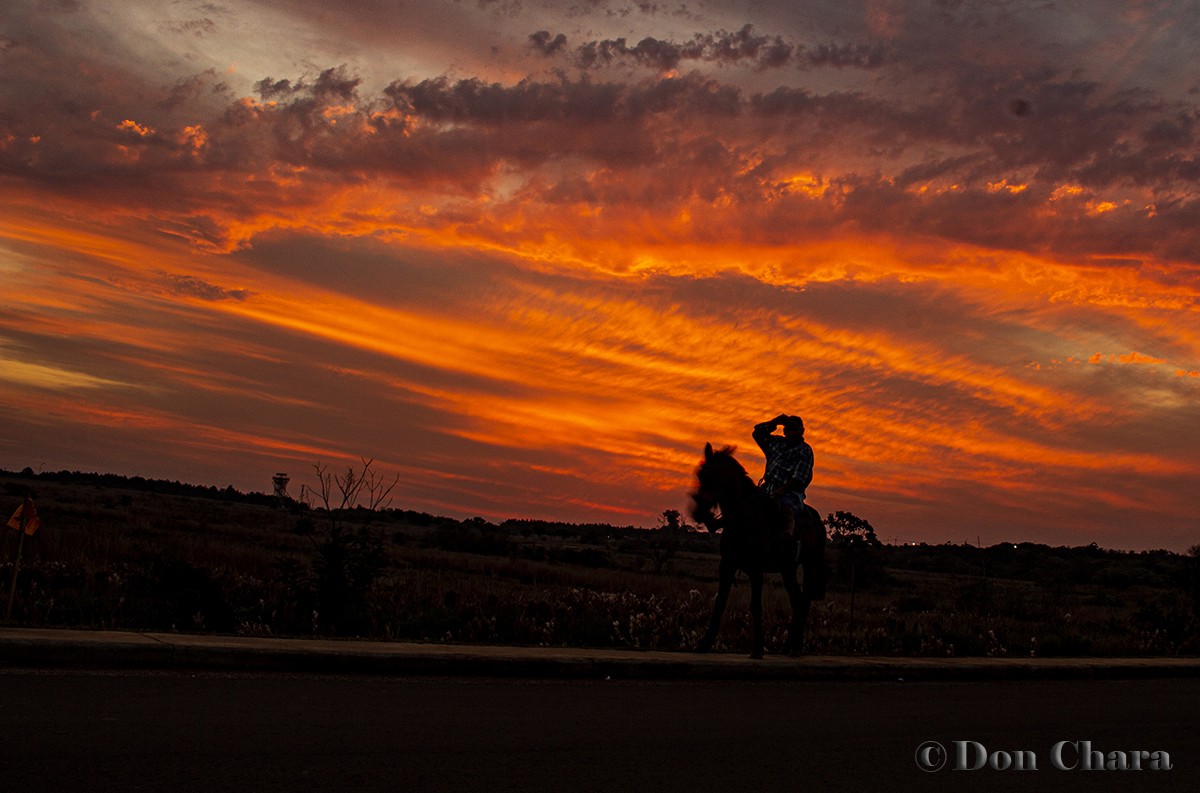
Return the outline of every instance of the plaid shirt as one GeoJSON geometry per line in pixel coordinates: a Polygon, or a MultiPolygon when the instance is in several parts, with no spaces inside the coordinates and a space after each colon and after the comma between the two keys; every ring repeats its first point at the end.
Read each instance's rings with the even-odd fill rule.
{"type": "Polygon", "coordinates": [[[759,430],[755,428],[754,438],[766,456],[766,469],[760,486],[768,493],[773,493],[779,488],[794,479],[798,484],[791,489],[804,501],[807,487],[812,482],[814,458],[811,446],[802,440],[794,444],[782,437],[770,434],[770,429],[759,430]]]}

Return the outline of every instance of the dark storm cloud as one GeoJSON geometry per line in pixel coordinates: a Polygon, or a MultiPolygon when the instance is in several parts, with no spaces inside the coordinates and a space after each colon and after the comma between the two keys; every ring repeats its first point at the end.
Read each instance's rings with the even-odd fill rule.
{"type": "MultiPolygon", "coordinates": [[[[63,30],[32,27],[1,55],[6,73],[0,117],[0,172],[72,191],[124,192],[157,207],[168,192],[171,205],[207,238],[222,224],[209,216],[217,198],[243,214],[262,200],[281,208],[303,205],[306,191],[385,178],[414,188],[436,185],[464,193],[477,192],[503,168],[574,162],[521,193],[527,201],[574,195],[617,206],[654,198],[727,195],[763,222],[742,232],[750,239],[772,239],[787,221],[808,230],[824,223],[863,223],[898,234],[927,233],[1017,249],[1120,256],[1139,245],[1196,259],[1197,107],[1147,90],[1113,92],[1073,71],[1043,66],[1013,71],[968,61],[941,77],[940,90],[915,93],[822,89],[806,79],[762,90],[729,81],[721,70],[632,80],[559,75],[500,82],[481,77],[416,79],[400,76],[376,92],[348,65],[255,79],[254,98],[236,96],[226,76],[211,68],[164,83],[115,61],[93,60],[68,70],[47,65],[69,59],[73,43],[63,30]],[[800,169],[821,174],[835,190],[818,202],[770,186],[800,169]],[[294,189],[257,178],[252,189],[232,190],[248,174],[268,174],[276,163],[298,168],[294,189]],[[1079,197],[1054,198],[1066,183],[1085,190],[1079,197]],[[1024,185],[1021,194],[995,190],[1001,182],[1024,185]]],[[[542,30],[527,37],[528,46],[542,55],[570,55],[586,66],[634,63],[665,73],[683,66],[746,65],[761,70],[787,65],[906,69],[891,50],[903,43],[800,46],[785,36],[746,25],[678,42],[658,37],[597,39],[570,50],[565,35],[542,30]]]]}
{"type": "Polygon", "coordinates": [[[170,291],[176,294],[196,297],[206,301],[214,301],[229,300],[244,301],[254,293],[249,289],[233,289],[225,288],[196,277],[167,273],[163,273],[162,276],[170,291]]]}
{"type": "MultiPolygon", "coordinates": [[[[680,79],[652,79],[633,84],[564,79],[553,82],[524,81],[510,86],[473,79],[453,81],[442,78],[415,83],[397,82],[385,89],[385,93],[399,107],[410,108],[422,118],[434,121],[474,122],[488,128],[500,125],[554,121],[585,126],[639,122],[655,117],[666,125],[681,118],[695,120],[736,115],[740,112],[741,98],[738,89],[695,75],[690,75],[680,79]]],[[[556,141],[557,150],[564,151],[571,149],[572,140],[556,141]]]]}
{"type": "Polygon", "coordinates": [[[838,44],[830,43],[804,49],[800,54],[808,64],[815,67],[830,66],[837,68],[879,69],[886,64],[886,52],[881,44],[838,44]]]}
{"type": "Polygon", "coordinates": [[[567,43],[567,38],[564,34],[560,33],[552,37],[549,31],[542,30],[529,35],[530,46],[538,52],[546,56],[552,56],[557,54],[564,49],[567,43]]]}
{"type": "Polygon", "coordinates": [[[326,69],[320,72],[315,79],[308,81],[302,78],[294,82],[288,79],[273,80],[270,76],[255,83],[255,91],[265,100],[284,99],[304,94],[312,101],[352,101],[356,98],[361,79],[348,73],[345,66],[340,66],[326,69]]]}
{"type": "Polygon", "coordinates": [[[202,106],[210,97],[225,97],[228,102],[230,87],[228,83],[220,79],[214,69],[208,69],[201,73],[178,79],[159,103],[160,107],[167,110],[180,109],[193,110],[198,105],[202,106]]]}
{"type": "MultiPolygon", "coordinates": [[[[783,36],[758,33],[750,23],[733,32],[696,33],[690,40],[679,42],[651,37],[642,38],[632,46],[625,37],[591,41],[578,46],[574,51],[573,62],[582,69],[594,69],[619,63],[636,65],[661,71],[676,69],[682,64],[747,65],[756,70],[776,69],[791,65],[803,68],[823,67],[877,69],[886,63],[885,51],[881,44],[827,43],[809,47],[789,42],[783,36]]],[[[543,54],[550,55],[563,50],[567,41],[561,34],[555,39],[553,52],[543,45],[550,35],[544,31],[536,35],[535,45],[543,54]]]]}
{"type": "Polygon", "coordinates": [[[217,24],[212,20],[208,18],[201,18],[197,19],[190,19],[176,22],[166,23],[163,27],[170,32],[178,34],[189,35],[200,37],[213,33],[217,28],[217,24]]]}
{"type": "MultiPolygon", "coordinates": [[[[854,93],[783,87],[751,93],[698,73],[626,83],[562,78],[506,84],[475,79],[395,80],[376,97],[361,96],[362,80],[343,66],[296,78],[263,78],[254,85],[261,102],[235,100],[211,70],[156,90],[158,99],[127,117],[101,87],[86,104],[63,95],[85,90],[69,83],[34,100],[26,115],[0,114],[9,142],[0,148],[0,170],[38,180],[70,176],[72,189],[171,188],[180,209],[211,199],[189,175],[262,172],[274,161],[311,169],[303,178],[310,185],[366,180],[386,173],[415,185],[443,184],[474,191],[505,161],[533,167],[572,156],[611,169],[586,185],[594,200],[619,205],[648,197],[634,169],[653,163],[667,194],[685,184],[692,195],[732,194],[751,207],[763,197],[763,179],[823,152],[823,137],[854,150],[867,168],[835,177],[844,199],[832,206],[785,198],[763,216],[766,225],[748,236],[766,236],[785,218],[804,227],[869,218],[875,228],[900,233],[936,233],[958,240],[1024,249],[1092,250],[1110,255],[1125,255],[1133,242],[1197,258],[1195,109],[1145,96],[1100,98],[1094,85],[1049,73],[1017,83],[983,86],[967,79],[957,94],[908,103],[854,93]],[[1102,218],[1087,216],[1080,198],[1070,225],[1037,215],[1036,208],[1068,181],[1100,195],[1109,190],[1149,190],[1158,204],[1150,214],[1144,202],[1119,206],[1102,218]],[[989,192],[989,185],[1006,178],[1028,183],[1022,195],[989,192]],[[915,190],[924,183],[958,185],[955,193],[921,195],[915,190]],[[1016,116],[1008,108],[1012,96],[1025,96],[1031,111],[1016,116]],[[761,164],[748,171],[738,164],[757,156],[761,164]],[[977,223],[978,212],[988,212],[989,224],[977,223]],[[205,110],[225,102],[220,114],[205,110]]],[[[547,196],[571,190],[572,176],[567,172],[544,186],[547,196]]],[[[1054,204],[1065,212],[1071,201],[1054,204]]]]}

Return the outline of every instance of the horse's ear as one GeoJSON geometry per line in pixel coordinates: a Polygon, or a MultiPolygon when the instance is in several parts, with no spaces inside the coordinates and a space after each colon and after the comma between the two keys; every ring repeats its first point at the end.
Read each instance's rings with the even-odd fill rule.
{"type": "Polygon", "coordinates": [[[710,460],[713,455],[713,448],[711,443],[706,443],[705,450],[705,459],[710,460]]]}

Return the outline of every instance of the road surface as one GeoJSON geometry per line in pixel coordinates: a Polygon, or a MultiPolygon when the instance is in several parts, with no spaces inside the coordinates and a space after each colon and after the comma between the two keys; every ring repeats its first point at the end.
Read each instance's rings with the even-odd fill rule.
{"type": "Polygon", "coordinates": [[[205,791],[523,791],[701,791],[1188,790],[1200,782],[1199,679],[933,682],[579,681],[421,678],[280,674],[0,670],[0,791],[205,791]],[[1038,771],[922,771],[914,761],[919,745],[934,740],[954,751],[954,741],[974,741],[988,751],[1034,752],[1038,771]],[[1050,766],[1051,747],[1059,741],[1087,741],[1101,751],[1168,751],[1170,771],[1059,771],[1050,766]]]}

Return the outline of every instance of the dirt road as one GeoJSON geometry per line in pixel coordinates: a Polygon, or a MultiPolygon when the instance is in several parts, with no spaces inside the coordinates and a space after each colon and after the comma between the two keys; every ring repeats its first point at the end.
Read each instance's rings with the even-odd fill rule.
{"type": "Polygon", "coordinates": [[[0,671],[0,789],[6,791],[257,791],[700,791],[1175,790],[1192,789],[1200,777],[1200,733],[1195,726],[1200,680],[932,682],[726,682],[471,680],[220,673],[35,672],[0,671]],[[1050,765],[1055,743],[1086,741],[1102,752],[1143,750],[1169,752],[1170,771],[1060,771],[1050,765]],[[969,742],[971,766],[979,752],[1034,752],[1037,771],[921,771],[914,757],[925,741],[937,741],[953,755],[956,741],[969,742]]]}

